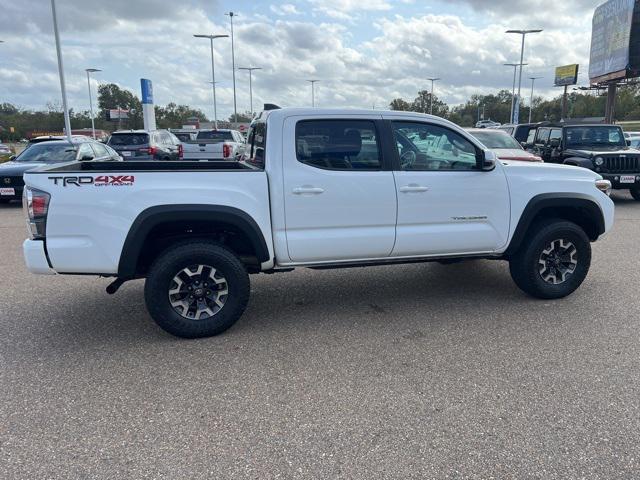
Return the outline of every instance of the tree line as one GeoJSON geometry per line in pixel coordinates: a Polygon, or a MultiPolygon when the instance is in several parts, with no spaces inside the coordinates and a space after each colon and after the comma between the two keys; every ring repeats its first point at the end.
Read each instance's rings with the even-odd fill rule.
{"type": "MultiPolygon", "coordinates": [[[[142,101],[133,93],[114,84],[100,84],[98,91],[98,102],[94,120],[96,129],[108,131],[112,131],[120,127],[127,129],[143,129],[142,101]],[[107,111],[118,108],[129,111],[128,119],[124,119],[120,122],[107,120],[107,111]]],[[[16,141],[27,137],[31,131],[48,132],[62,132],[64,124],[63,108],[58,104],[49,103],[43,110],[24,109],[10,103],[0,103],[0,141],[16,141]]],[[[178,128],[187,123],[189,119],[196,118],[202,122],[209,122],[208,118],[201,110],[185,105],[180,105],[172,102],[164,106],[155,105],[156,123],[158,128],[178,128]]],[[[70,108],[70,123],[73,130],[91,127],[90,111],[76,111],[70,108]]],[[[238,114],[237,122],[249,122],[251,117],[250,112],[243,114],[238,114]]],[[[229,122],[234,121],[233,115],[229,118],[229,122]]]]}
{"type": "MultiPolygon", "coordinates": [[[[512,93],[508,90],[501,90],[495,94],[483,95],[474,95],[462,105],[449,106],[435,95],[433,97],[433,114],[447,119],[463,127],[472,127],[480,118],[489,119],[502,123],[509,123],[511,109],[512,93]]],[[[579,91],[572,91],[568,96],[568,118],[604,117],[606,98],[606,93],[602,95],[594,91],[586,93],[579,91]]],[[[619,89],[616,101],[616,117],[618,121],[640,120],[640,86],[632,85],[619,89]]],[[[532,122],[553,121],[560,121],[562,109],[562,94],[552,99],[545,100],[541,97],[534,97],[533,101],[532,122]]],[[[429,113],[431,102],[431,94],[428,90],[418,91],[418,96],[412,101],[408,101],[401,98],[392,99],[389,106],[391,110],[410,111],[421,113],[429,113]]],[[[520,108],[520,122],[528,121],[530,108],[528,98],[526,104],[520,108]]]]}

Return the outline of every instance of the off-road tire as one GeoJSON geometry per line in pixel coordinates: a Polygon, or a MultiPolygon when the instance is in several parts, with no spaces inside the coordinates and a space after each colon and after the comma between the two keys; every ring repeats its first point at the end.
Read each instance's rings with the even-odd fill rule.
{"type": "MultiPolygon", "coordinates": [[[[194,241],[180,244],[166,250],[153,262],[147,277],[144,290],[145,300],[148,311],[155,322],[164,330],[176,336],[184,338],[200,338],[218,335],[233,326],[243,313],[247,305],[250,293],[250,283],[247,271],[244,265],[234,253],[221,245],[204,241],[194,241]],[[171,304],[170,291],[176,288],[175,278],[186,269],[193,269],[198,266],[212,266],[219,276],[224,279],[228,294],[217,298],[224,299],[224,305],[214,314],[205,319],[185,318],[190,313],[183,310],[184,316],[171,304]]],[[[200,298],[203,302],[212,298],[200,298]]]]}
{"type": "Polygon", "coordinates": [[[557,219],[537,222],[531,227],[522,246],[510,260],[510,273],[517,286],[526,293],[534,297],[542,299],[556,299],[563,298],[573,293],[582,284],[588,273],[591,262],[591,245],[589,239],[583,229],[574,223],[557,219]],[[576,261],[575,266],[571,264],[569,269],[564,269],[565,280],[557,284],[552,283],[563,277],[560,269],[554,269],[548,270],[543,259],[549,257],[546,253],[553,245],[557,246],[554,250],[569,252],[563,248],[572,245],[570,252],[557,257],[572,260],[560,263],[565,265],[576,261]],[[546,279],[542,275],[549,276],[549,271],[558,273],[552,280],[546,279]],[[575,268],[570,274],[567,273],[570,268],[575,268]]]}

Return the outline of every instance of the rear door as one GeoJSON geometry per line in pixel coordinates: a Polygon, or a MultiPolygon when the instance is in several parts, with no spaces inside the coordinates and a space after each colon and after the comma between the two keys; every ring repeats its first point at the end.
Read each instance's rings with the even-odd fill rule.
{"type": "Polygon", "coordinates": [[[290,260],[301,263],[318,263],[342,260],[362,260],[388,257],[392,251],[395,239],[396,207],[396,194],[393,173],[383,157],[383,148],[380,136],[381,126],[380,118],[338,116],[334,118],[290,117],[284,121],[283,144],[285,214],[287,246],[290,260]]]}
{"type": "Polygon", "coordinates": [[[446,126],[422,121],[393,121],[392,125],[399,159],[399,164],[395,173],[398,202],[398,211],[396,241],[392,257],[403,257],[459,255],[492,252],[504,246],[508,240],[510,215],[510,199],[506,178],[500,166],[489,172],[477,170],[477,159],[480,150],[468,139],[446,126]]]}

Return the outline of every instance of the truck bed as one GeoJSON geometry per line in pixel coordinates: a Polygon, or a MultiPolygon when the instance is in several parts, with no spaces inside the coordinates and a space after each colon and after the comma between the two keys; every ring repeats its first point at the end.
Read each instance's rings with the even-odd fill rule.
{"type": "Polygon", "coordinates": [[[44,167],[40,169],[33,170],[32,172],[46,171],[51,172],[155,172],[166,171],[231,171],[235,172],[242,171],[255,171],[259,169],[246,163],[234,161],[218,161],[214,162],[204,161],[186,161],[138,161],[116,162],[74,162],[63,164],[53,167],[44,167]]]}

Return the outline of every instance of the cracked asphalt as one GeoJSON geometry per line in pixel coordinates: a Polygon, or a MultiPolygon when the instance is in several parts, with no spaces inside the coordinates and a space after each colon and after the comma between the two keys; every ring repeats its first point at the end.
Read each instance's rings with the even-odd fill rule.
{"type": "Polygon", "coordinates": [[[142,281],[127,283],[114,297],[104,293],[108,280],[91,277],[29,275],[23,263],[20,244],[27,234],[20,205],[0,205],[0,479],[190,479],[201,478],[224,479],[373,479],[631,479],[640,477],[640,248],[640,206],[624,193],[614,193],[617,206],[615,230],[595,245],[593,267],[583,287],[567,300],[548,302],[528,298],[513,285],[504,262],[478,261],[447,266],[426,264],[253,276],[250,307],[235,327],[220,337],[194,341],[175,339],[158,328],[144,310],[142,281]]]}

